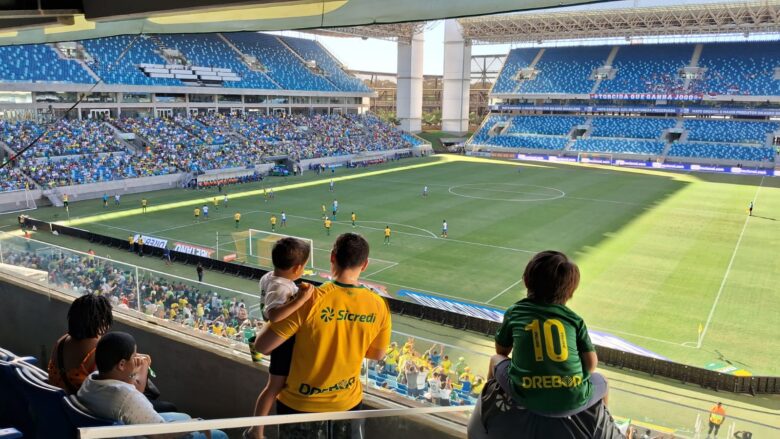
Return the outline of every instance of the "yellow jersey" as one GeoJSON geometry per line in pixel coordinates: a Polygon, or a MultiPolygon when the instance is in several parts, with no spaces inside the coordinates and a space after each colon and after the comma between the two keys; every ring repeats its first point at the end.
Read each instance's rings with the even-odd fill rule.
{"type": "Polygon", "coordinates": [[[354,214],[351,215],[351,220],[354,221],[356,221],[356,215],[354,214]]]}
{"type": "Polygon", "coordinates": [[[287,384],[278,397],[281,402],[297,411],[310,412],[340,411],[351,409],[361,402],[363,392],[360,377],[361,364],[368,349],[383,350],[390,344],[391,330],[391,316],[387,305],[383,299],[365,287],[332,282],[328,282],[315,289],[310,300],[285,319],[271,324],[270,328],[277,336],[287,339],[296,335],[291,364],[290,374],[287,378],[287,384]]]}
{"type": "Polygon", "coordinates": [[[236,213],[235,215],[234,213],[234,219],[235,221],[239,221],[241,217],[241,214],[240,213],[236,213]]]}
{"type": "Polygon", "coordinates": [[[274,225],[276,224],[277,220],[275,216],[272,216],[270,220],[271,224],[274,225]]]}
{"type": "Polygon", "coordinates": [[[324,224],[326,228],[330,228],[331,226],[331,220],[327,219],[328,220],[325,220],[324,224]]]}
{"type": "Polygon", "coordinates": [[[322,206],[321,204],[321,209],[324,214],[326,212],[326,208],[324,204],[322,206]]]}
{"type": "Polygon", "coordinates": [[[391,234],[391,229],[389,228],[385,228],[384,232],[384,236],[387,237],[389,237],[391,234]]]}
{"type": "Polygon", "coordinates": [[[194,214],[196,217],[200,215],[200,209],[196,208],[195,210],[194,208],[194,214]]]}
{"type": "Polygon", "coordinates": [[[147,205],[147,201],[146,199],[142,199],[141,203],[143,207],[146,207],[147,205]]]}
{"type": "Polygon", "coordinates": [[[218,206],[218,201],[216,197],[215,198],[214,196],[213,201],[214,206],[218,206]]]}

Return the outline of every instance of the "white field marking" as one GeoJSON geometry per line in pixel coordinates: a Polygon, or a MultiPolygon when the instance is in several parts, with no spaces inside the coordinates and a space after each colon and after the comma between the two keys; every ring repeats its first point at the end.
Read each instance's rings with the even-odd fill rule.
{"type": "MultiPolygon", "coordinates": [[[[745,232],[747,226],[749,222],[750,216],[748,215],[745,220],[741,231],[733,251],[728,265],[716,296],[703,329],[699,336],[696,348],[701,348],[703,340],[707,332],[722,293],[724,289],[734,261],[745,232]]],[[[754,204],[757,199],[759,193],[763,185],[765,177],[762,178],[752,201],[754,204]]]]}
{"type": "MultiPolygon", "coordinates": [[[[527,202],[551,201],[562,198],[566,196],[565,192],[555,188],[534,185],[526,184],[487,183],[476,183],[474,184],[468,184],[451,186],[447,189],[449,193],[457,196],[476,199],[491,201],[527,202]],[[481,185],[498,185],[521,186],[541,188],[558,192],[559,194],[555,196],[550,196],[543,198],[520,199],[512,198],[491,198],[467,195],[455,192],[455,189],[481,185]]],[[[526,194],[543,196],[543,194],[531,193],[516,191],[504,191],[496,189],[477,189],[482,191],[505,192],[519,194],[526,194]]]]}
{"type": "MultiPolygon", "coordinates": [[[[413,229],[428,233],[430,235],[434,238],[439,238],[436,234],[426,229],[400,223],[387,222],[375,221],[359,221],[363,223],[376,224],[384,224],[410,228],[413,229]]],[[[351,221],[335,221],[338,223],[347,224],[351,224],[351,221]]],[[[378,230],[385,230],[383,229],[375,229],[378,230]]]]}
{"type": "Polygon", "coordinates": [[[640,338],[662,343],[670,344],[676,346],[690,347],[693,348],[693,346],[689,346],[684,343],[680,343],[646,336],[636,334],[618,330],[590,325],[588,327],[602,331],[629,336],[633,337],[640,338]]]}
{"type": "Polygon", "coordinates": [[[473,305],[486,306],[487,304],[483,302],[477,301],[460,296],[455,296],[429,290],[424,289],[417,287],[412,287],[382,280],[368,279],[368,276],[361,276],[361,278],[374,281],[381,284],[385,284],[394,286],[414,292],[427,293],[435,296],[451,298],[461,302],[473,304],[473,305]]]}
{"type": "Polygon", "coordinates": [[[509,286],[491,298],[486,302],[484,303],[488,304],[502,295],[521,282],[523,281],[522,277],[521,279],[513,283],[509,286]]]}
{"type": "MultiPolygon", "coordinates": [[[[234,219],[233,215],[228,214],[230,215],[218,217],[200,222],[195,222],[178,226],[162,229],[149,233],[152,234],[157,234],[168,231],[183,228],[194,226],[201,224],[205,224],[209,222],[222,220],[229,219],[234,219]]],[[[265,211],[256,211],[241,212],[242,216],[257,213],[261,213],[265,211]]]]}
{"type": "Polygon", "coordinates": [[[603,199],[594,198],[578,197],[567,195],[566,198],[569,199],[574,199],[578,200],[589,201],[609,203],[620,204],[631,205],[636,206],[645,205],[647,204],[631,202],[615,200],[603,199]]]}
{"type": "Polygon", "coordinates": [[[365,275],[362,277],[374,276],[384,271],[395,267],[399,265],[399,263],[394,263],[391,265],[389,265],[385,267],[375,271],[367,275],[365,275]]]}

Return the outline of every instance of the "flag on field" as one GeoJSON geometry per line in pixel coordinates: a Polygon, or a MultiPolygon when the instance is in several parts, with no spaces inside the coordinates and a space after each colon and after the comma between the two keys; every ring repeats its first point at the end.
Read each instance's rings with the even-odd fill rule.
{"type": "Polygon", "coordinates": [[[701,335],[703,331],[703,327],[702,323],[699,323],[698,328],[698,334],[701,335]]]}

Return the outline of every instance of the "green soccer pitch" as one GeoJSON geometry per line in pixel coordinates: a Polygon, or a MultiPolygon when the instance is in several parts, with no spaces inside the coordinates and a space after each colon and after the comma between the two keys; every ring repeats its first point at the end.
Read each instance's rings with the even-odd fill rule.
{"type": "MultiPolygon", "coordinates": [[[[101,199],[71,203],[69,215],[61,208],[41,208],[30,215],[121,238],[135,232],[179,242],[215,249],[219,235],[219,257],[244,250],[248,228],[270,231],[270,215],[287,212],[287,227],[277,223],[276,232],[314,240],[314,262],[318,272],[328,271],[328,250],[339,233],[354,231],[363,234],[371,245],[371,262],[363,278],[386,287],[391,293],[404,289],[503,308],[525,296],[521,275],[526,262],[537,250],[554,249],[568,253],[580,266],[583,281],[569,305],[584,318],[590,328],[618,336],[675,361],[702,367],[714,362],[728,363],[756,374],[780,375],[776,352],[780,347],[780,261],[780,178],[676,173],[594,166],[519,163],[443,155],[354,170],[341,169],[318,176],[308,171],[303,177],[269,178],[261,186],[274,187],[275,199],[264,200],[260,183],[228,187],[229,201],[227,210],[216,190],[198,191],[177,189],[122,197],[122,206],[103,208],[101,199]],[[329,237],[323,226],[321,204],[330,212],[334,198],[340,206],[329,237]],[[193,208],[209,203],[209,220],[194,221],[193,208]],[[449,238],[440,237],[442,220],[449,223],[449,238]],[[393,230],[389,246],[383,243],[386,224],[393,230]],[[150,200],[147,214],[138,209],[143,196],[150,200]],[[237,234],[233,219],[235,211],[243,214],[237,234]],[[746,215],[749,201],[755,200],[754,217],[746,215]],[[357,214],[357,227],[351,227],[350,212],[357,214]],[[430,189],[427,197],[421,196],[425,185],[430,189]],[[219,197],[217,210],[211,200],[219,197]],[[331,177],[336,189],[329,191],[331,177]]],[[[2,222],[9,229],[16,215],[6,215],[2,222]]]]}

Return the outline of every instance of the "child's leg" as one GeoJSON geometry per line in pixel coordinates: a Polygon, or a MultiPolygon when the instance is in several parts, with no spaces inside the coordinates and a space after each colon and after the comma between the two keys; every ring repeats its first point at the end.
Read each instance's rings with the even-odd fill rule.
{"type": "MultiPolygon", "coordinates": [[[[254,410],[254,416],[267,416],[270,412],[278,395],[282,390],[286,382],[286,376],[273,375],[269,375],[269,380],[266,385],[266,386],[257,398],[254,410]]],[[[261,426],[251,428],[249,437],[259,439],[263,439],[264,427],[262,426],[261,426]]]]}

